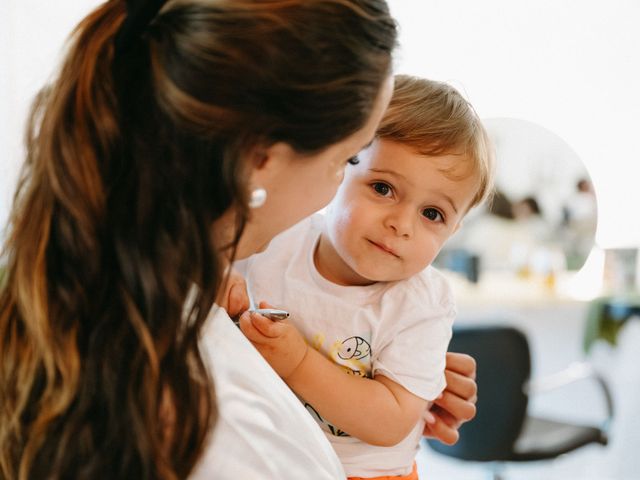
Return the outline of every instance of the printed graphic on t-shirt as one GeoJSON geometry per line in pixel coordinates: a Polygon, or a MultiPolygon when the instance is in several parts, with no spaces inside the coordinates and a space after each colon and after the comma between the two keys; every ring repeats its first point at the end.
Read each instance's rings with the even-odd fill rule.
{"type": "Polygon", "coordinates": [[[359,360],[367,357],[370,353],[370,346],[368,342],[362,338],[357,336],[354,336],[347,339],[342,342],[340,350],[338,351],[338,355],[341,359],[346,360],[355,359],[359,360]]]}
{"type": "MultiPolygon", "coordinates": [[[[333,343],[327,351],[326,356],[333,362],[342,368],[346,374],[368,378],[371,378],[371,357],[372,355],[370,343],[360,336],[352,336],[342,341],[338,340],[333,343]]],[[[349,436],[349,434],[332,425],[324,419],[320,415],[311,404],[305,402],[305,407],[324,430],[329,432],[335,436],[349,436]]],[[[325,338],[324,334],[318,333],[313,336],[313,340],[311,346],[317,350],[322,352],[322,346],[325,338]]]]}

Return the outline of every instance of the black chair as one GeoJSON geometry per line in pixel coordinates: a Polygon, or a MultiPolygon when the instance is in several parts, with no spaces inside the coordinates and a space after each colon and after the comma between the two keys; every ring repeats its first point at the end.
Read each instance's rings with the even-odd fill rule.
{"type": "Polygon", "coordinates": [[[505,326],[486,327],[456,327],[450,346],[450,350],[469,354],[477,360],[478,401],[476,418],[461,427],[459,441],[451,447],[434,440],[428,441],[430,447],[441,454],[469,461],[488,462],[493,471],[493,479],[501,479],[500,472],[505,462],[518,462],[551,459],[591,443],[606,445],[608,428],[613,416],[613,407],[611,395],[605,381],[586,363],[577,363],[559,373],[536,382],[530,381],[530,353],[527,338],[520,330],[505,326]],[[586,378],[594,378],[601,388],[607,408],[607,416],[601,426],[586,426],[533,417],[527,414],[528,395],[554,389],[586,378]]]}

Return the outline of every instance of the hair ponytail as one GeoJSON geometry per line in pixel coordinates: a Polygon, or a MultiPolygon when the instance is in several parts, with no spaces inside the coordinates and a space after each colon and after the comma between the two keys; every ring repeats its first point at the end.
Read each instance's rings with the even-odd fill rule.
{"type": "MultiPolygon", "coordinates": [[[[136,231],[136,190],[142,181],[133,156],[124,152],[137,142],[122,131],[120,106],[112,66],[114,36],[125,15],[124,3],[112,1],[102,6],[82,22],[75,31],[68,54],[55,83],[41,92],[33,106],[27,143],[28,155],[16,197],[6,249],[8,258],[7,285],[0,295],[0,405],[0,465],[3,478],[184,478],[196,462],[215,414],[211,387],[197,349],[197,332],[212,302],[202,300],[216,291],[215,281],[194,305],[201,308],[192,324],[182,324],[182,306],[192,282],[178,258],[167,258],[161,267],[176,269],[179,275],[164,277],[155,257],[164,253],[143,250],[177,239],[140,239],[146,232],[136,231]],[[191,412],[170,425],[163,425],[175,411],[191,412]],[[134,214],[134,221],[122,228],[118,216],[134,214]]],[[[206,265],[201,272],[217,279],[215,257],[198,253],[212,249],[197,242],[209,233],[190,231],[195,239],[182,247],[183,251],[195,247],[193,253],[206,265]]],[[[154,234],[167,235],[160,227],[154,234]]]]}

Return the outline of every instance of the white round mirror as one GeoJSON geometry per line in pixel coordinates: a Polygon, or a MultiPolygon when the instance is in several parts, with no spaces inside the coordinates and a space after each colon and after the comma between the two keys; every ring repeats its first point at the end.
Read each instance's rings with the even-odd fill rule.
{"type": "Polygon", "coordinates": [[[582,267],[594,243],[597,216],[596,201],[589,175],[577,154],[559,137],[543,127],[528,121],[511,118],[491,118],[483,121],[494,145],[496,156],[496,194],[493,201],[470,212],[464,222],[463,226],[443,251],[438,262],[441,267],[462,271],[472,280],[484,271],[509,270],[521,274],[566,270],[576,270],[582,267]]]}

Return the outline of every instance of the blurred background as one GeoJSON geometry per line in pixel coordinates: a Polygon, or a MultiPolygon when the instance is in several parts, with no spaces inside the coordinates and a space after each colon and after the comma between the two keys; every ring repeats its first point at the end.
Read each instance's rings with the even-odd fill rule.
{"type": "MultiPolygon", "coordinates": [[[[472,211],[460,231],[437,260],[453,284],[459,306],[458,326],[506,325],[523,331],[531,347],[531,377],[543,379],[577,362],[589,362],[610,386],[615,408],[607,446],[590,445],[550,461],[505,464],[505,479],[640,479],[640,354],[640,325],[638,293],[640,232],[640,144],[637,140],[640,114],[640,3],[635,0],[423,0],[389,0],[401,31],[396,71],[450,82],[471,101],[495,142],[498,164],[498,193],[493,204],[472,211]]],[[[96,0],[49,2],[29,0],[2,0],[0,10],[0,92],[0,237],[4,229],[22,157],[23,127],[32,97],[52,74],[67,35],[80,18],[100,2],[96,0]]],[[[528,412],[587,425],[600,425],[607,407],[597,387],[587,380],[529,398],[528,412]]],[[[472,480],[487,476],[485,463],[458,460],[423,445],[418,460],[421,477],[472,480]]],[[[488,427],[485,442],[492,442],[497,433],[488,427]]]]}
{"type": "MultiPolygon", "coordinates": [[[[544,379],[570,367],[568,378],[587,364],[604,378],[612,394],[614,418],[607,426],[606,398],[593,378],[530,396],[526,411],[531,415],[605,429],[610,441],[606,447],[594,443],[551,460],[502,464],[502,476],[508,479],[640,479],[640,320],[638,302],[640,216],[635,213],[640,203],[640,144],[636,141],[640,115],[640,30],[635,27],[640,19],[640,3],[634,1],[502,0],[440,0],[416,2],[393,0],[389,3],[402,31],[396,70],[452,83],[469,99],[483,120],[496,147],[498,192],[493,204],[470,213],[463,227],[437,260],[440,267],[447,268],[459,302],[458,328],[475,329],[488,326],[513,327],[524,333],[531,351],[531,378],[544,379]]],[[[465,461],[438,453],[425,445],[419,455],[419,470],[422,477],[473,480],[487,477],[488,467],[497,463],[465,461]]],[[[488,384],[518,367],[507,355],[502,367],[488,372],[479,364],[480,407],[507,405],[504,398],[489,398],[488,384]]],[[[481,442],[489,445],[500,441],[500,429],[485,422],[481,442]]],[[[560,431],[547,444],[564,435],[560,431]]]]}

